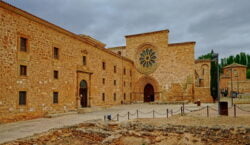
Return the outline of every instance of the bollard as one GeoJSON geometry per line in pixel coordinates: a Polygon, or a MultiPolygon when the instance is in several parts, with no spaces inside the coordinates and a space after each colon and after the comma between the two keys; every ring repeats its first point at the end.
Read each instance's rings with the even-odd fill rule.
{"type": "Polygon", "coordinates": [[[234,104],[234,117],[236,117],[236,104],[234,104]]]}
{"type": "Polygon", "coordinates": [[[209,117],[209,106],[207,106],[207,117],[209,117]]]}
{"type": "Polygon", "coordinates": [[[137,114],[137,118],[139,118],[138,110],[136,112],[137,114]]]}
{"type": "Polygon", "coordinates": [[[167,109],[166,111],[167,115],[167,119],[168,117],[169,110],[167,109]]]}
{"type": "Polygon", "coordinates": [[[153,109],[153,118],[155,118],[155,111],[153,109]]]}
{"type": "Polygon", "coordinates": [[[119,112],[117,115],[117,121],[119,121],[119,112]]]}
{"type": "Polygon", "coordinates": [[[128,111],[128,121],[130,118],[129,114],[130,114],[128,111]]]}

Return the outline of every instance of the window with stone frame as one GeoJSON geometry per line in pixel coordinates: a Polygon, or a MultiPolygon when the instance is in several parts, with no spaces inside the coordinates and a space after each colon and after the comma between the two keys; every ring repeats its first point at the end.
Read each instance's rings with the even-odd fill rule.
{"type": "Polygon", "coordinates": [[[105,101],[105,93],[102,93],[102,101],[105,101]]]}
{"type": "Polygon", "coordinates": [[[124,93],[124,100],[126,100],[126,93],[124,93]]]}
{"type": "Polygon", "coordinates": [[[20,65],[20,76],[27,76],[27,66],[23,65],[20,65]]]}
{"type": "Polygon", "coordinates": [[[54,72],[54,79],[59,79],[59,72],[60,71],[54,70],[53,74],[54,72]]]}
{"type": "Polygon", "coordinates": [[[28,42],[27,44],[28,40],[29,39],[22,37],[20,37],[20,51],[25,52],[29,51],[28,50],[27,46],[28,42]]]}
{"type": "Polygon", "coordinates": [[[53,104],[58,104],[59,100],[58,102],[59,98],[59,93],[57,92],[53,92],[53,104]]]}
{"type": "Polygon", "coordinates": [[[125,67],[123,73],[124,71],[124,75],[126,75],[126,69],[125,67]]]}
{"type": "Polygon", "coordinates": [[[105,85],[105,78],[102,79],[102,84],[105,85]]]}
{"type": "Polygon", "coordinates": [[[87,64],[86,56],[83,56],[82,58],[82,62],[84,66],[87,64]]]}
{"type": "Polygon", "coordinates": [[[54,59],[59,59],[59,48],[55,47],[53,49],[53,55],[54,59]]]}
{"type": "Polygon", "coordinates": [[[26,105],[26,99],[27,95],[26,91],[19,91],[19,105],[26,105]]]}
{"type": "Polygon", "coordinates": [[[116,80],[114,80],[114,86],[116,86],[116,80]]]}
{"type": "Polygon", "coordinates": [[[113,97],[115,98],[113,98],[115,102],[116,100],[116,93],[114,93],[113,97]]]}
{"type": "Polygon", "coordinates": [[[124,88],[126,86],[126,82],[124,80],[124,88]]]}
{"type": "Polygon", "coordinates": [[[102,62],[102,69],[105,70],[106,68],[106,63],[104,62],[102,62]]]}
{"type": "Polygon", "coordinates": [[[115,65],[114,67],[114,73],[118,72],[117,71],[117,67],[115,65]]]}

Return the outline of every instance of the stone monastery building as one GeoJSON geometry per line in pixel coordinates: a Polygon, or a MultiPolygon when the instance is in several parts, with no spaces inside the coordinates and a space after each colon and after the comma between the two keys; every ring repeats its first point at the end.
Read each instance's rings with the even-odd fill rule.
{"type": "Polygon", "coordinates": [[[210,61],[206,60],[195,60],[195,42],[169,43],[168,38],[169,34],[169,30],[165,30],[129,35],[125,36],[126,42],[126,46],[122,46],[111,48],[105,48],[105,44],[88,36],[75,34],[13,6],[1,1],[0,4],[0,110],[0,122],[38,117],[41,117],[49,113],[65,112],[79,109],[79,108],[99,106],[111,106],[125,103],[144,102],[158,102],[193,101],[200,100],[203,102],[211,102],[212,98],[210,94],[210,61]]]}

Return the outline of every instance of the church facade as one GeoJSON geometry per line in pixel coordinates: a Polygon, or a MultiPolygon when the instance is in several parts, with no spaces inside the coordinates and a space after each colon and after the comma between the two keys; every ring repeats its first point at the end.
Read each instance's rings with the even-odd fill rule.
{"type": "Polygon", "coordinates": [[[165,30],[125,36],[126,42],[126,46],[110,48],[106,48],[105,44],[89,36],[75,34],[37,17],[13,6],[1,1],[0,6],[0,89],[0,122],[4,122],[41,117],[49,113],[53,113],[75,111],[80,108],[99,106],[110,106],[129,103],[142,102],[156,102],[160,103],[182,101],[194,101],[211,102],[212,98],[210,94],[210,62],[205,60],[196,61],[194,56],[195,50],[195,42],[173,43],[168,42],[169,31],[165,30]]]}

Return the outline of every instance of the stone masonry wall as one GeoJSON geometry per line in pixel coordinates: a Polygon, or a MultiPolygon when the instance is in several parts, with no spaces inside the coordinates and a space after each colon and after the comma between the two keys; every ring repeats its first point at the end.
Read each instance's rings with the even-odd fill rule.
{"type": "Polygon", "coordinates": [[[131,91],[132,78],[129,72],[133,72],[133,62],[107,51],[100,47],[97,41],[87,42],[87,40],[51,24],[20,10],[1,2],[0,3],[0,80],[0,121],[5,121],[26,118],[40,117],[46,113],[57,112],[65,112],[71,110],[75,110],[79,107],[79,103],[77,102],[79,85],[81,80],[86,80],[88,84],[89,105],[94,106],[106,106],[120,104],[122,100],[129,101],[129,95],[131,91]],[[28,41],[28,52],[23,52],[19,51],[19,41],[20,37],[25,37],[28,41]],[[19,91],[27,91],[27,105],[19,105],[19,91]],[[27,76],[20,76],[19,69],[20,65],[27,65],[27,76]],[[59,92],[59,104],[53,104],[53,91],[59,92]],[[59,48],[59,60],[53,58],[53,47],[59,48]],[[59,79],[53,79],[53,70],[59,71],[59,79]],[[82,60],[83,55],[87,57],[87,65],[83,67],[82,60]],[[102,70],[102,62],[106,62],[106,70],[102,70]],[[102,93],[105,93],[105,101],[102,100],[102,93]],[[114,74],[114,65],[118,70],[114,74]],[[126,69],[126,75],[122,74],[124,69],[126,69]],[[116,93],[116,100],[114,100],[114,93],[116,93]],[[102,83],[105,78],[105,84],[102,83]],[[116,79],[116,85],[113,84],[116,79]],[[126,98],[123,96],[126,92],[126,98]],[[93,73],[90,78],[90,73],[93,73]],[[77,73],[78,70],[82,72],[77,73]],[[40,23],[41,20],[44,24],[40,23]],[[124,81],[126,84],[124,87],[124,81]]]}

